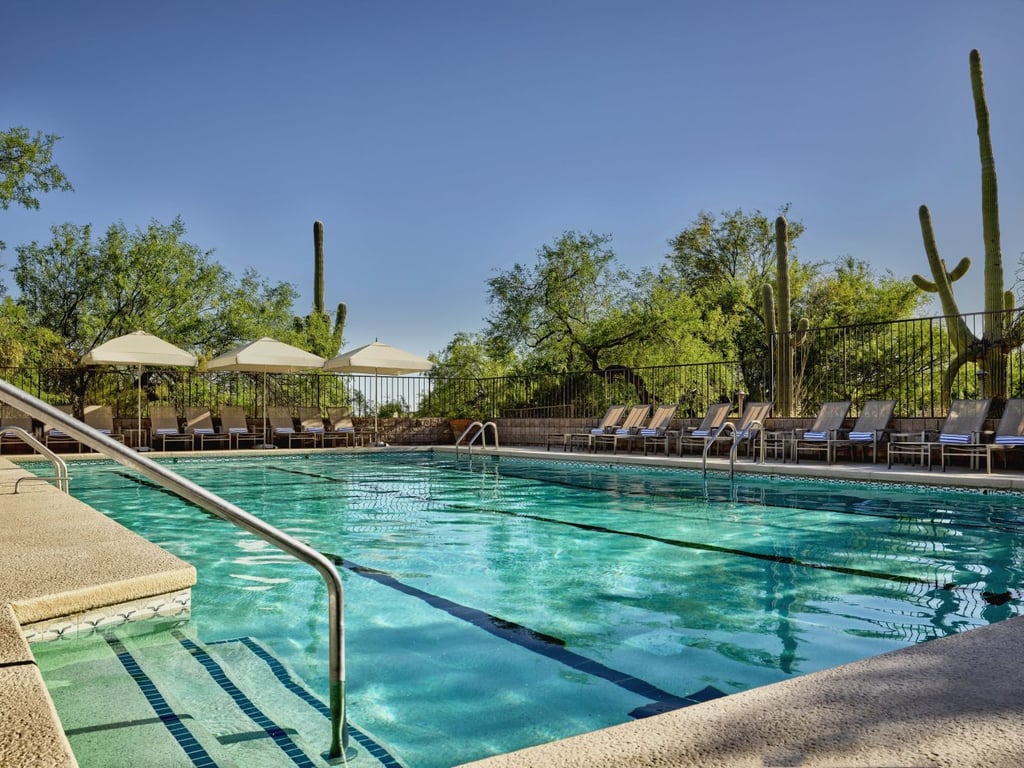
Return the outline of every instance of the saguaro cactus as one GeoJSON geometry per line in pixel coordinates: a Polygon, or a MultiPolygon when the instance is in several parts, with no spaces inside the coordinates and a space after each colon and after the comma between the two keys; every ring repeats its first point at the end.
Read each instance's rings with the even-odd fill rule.
{"type": "Polygon", "coordinates": [[[296,321],[305,331],[309,349],[319,355],[326,357],[334,356],[340,348],[343,338],[344,327],[347,315],[347,307],[345,303],[338,303],[333,330],[330,325],[330,319],[325,312],[324,223],[316,219],[313,225],[314,253],[313,312],[302,321],[296,317],[296,321]]]}
{"type": "Polygon", "coordinates": [[[792,327],[791,294],[788,255],[788,223],[784,216],[778,216],[775,223],[777,284],[779,297],[778,304],[774,299],[774,292],[771,284],[765,284],[762,289],[765,320],[769,344],[773,354],[773,365],[775,372],[775,415],[784,418],[793,416],[799,400],[799,390],[795,376],[795,349],[807,342],[809,322],[805,317],[800,320],[794,334],[792,327]]]}
{"type": "Polygon", "coordinates": [[[985,316],[982,335],[979,339],[960,316],[952,285],[968,271],[971,261],[964,256],[951,272],[939,254],[928,208],[923,204],[918,210],[925,250],[933,280],[914,274],[911,279],[919,289],[938,294],[956,354],[944,374],[942,395],[945,401],[949,400],[953,380],[964,365],[973,362],[983,366],[987,374],[988,387],[986,395],[1005,399],[1007,390],[1007,357],[1010,350],[1020,345],[1022,338],[1021,320],[1011,318],[1015,300],[1013,292],[1004,290],[1004,277],[1000,238],[997,179],[990,135],[990,120],[985,94],[980,52],[975,49],[970,52],[970,71],[977,126],[981,167],[981,189],[985,261],[984,274],[985,316]]]}

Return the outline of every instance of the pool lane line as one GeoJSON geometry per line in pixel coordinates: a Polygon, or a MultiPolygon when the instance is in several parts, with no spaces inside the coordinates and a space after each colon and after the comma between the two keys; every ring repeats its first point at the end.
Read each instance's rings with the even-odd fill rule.
{"type": "Polygon", "coordinates": [[[192,656],[204,669],[221,689],[228,694],[237,707],[270,738],[281,751],[286,756],[299,768],[316,768],[316,764],[308,757],[285,730],[267,716],[228,676],[221,665],[212,658],[207,651],[186,636],[179,630],[172,630],[171,634],[192,656]]]}
{"type": "MultiPolygon", "coordinates": [[[[325,719],[330,720],[331,716],[330,708],[298,683],[280,660],[278,659],[252,637],[239,637],[233,639],[213,641],[206,644],[211,646],[233,644],[241,644],[257,658],[266,664],[273,675],[284,688],[322,715],[325,719]]],[[[385,768],[405,768],[383,745],[347,721],[346,727],[350,735],[373,757],[385,768]]]]}
{"type": "Polygon", "coordinates": [[[661,689],[648,682],[607,666],[568,649],[564,640],[480,610],[419,589],[401,581],[385,571],[360,565],[335,554],[323,552],[335,564],[353,573],[420,600],[431,606],[499,638],[574,669],[605,680],[636,695],[649,699],[653,703],[633,709],[629,714],[632,718],[641,718],[688,706],[727,695],[710,685],[692,694],[680,696],[661,689]]]}
{"type": "Polygon", "coordinates": [[[807,562],[791,556],[762,553],[685,540],[667,538],[639,532],[625,531],[592,524],[561,520],[528,513],[481,507],[463,507],[469,510],[522,518],[545,523],[568,526],[589,532],[625,536],[682,548],[745,557],[796,566],[901,583],[924,585],[938,588],[945,585],[915,577],[813,562],[807,562]]]}
{"type": "Polygon", "coordinates": [[[104,638],[124,668],[135,682],[151,707],[162,723],[186,754],[195,768],[218,768],[212,757],[183,723],[181,716],[174,712],[151,678],[142,670],[137,661],[127,649],[121,640],[112,633],[105,633],[104,638]]]}

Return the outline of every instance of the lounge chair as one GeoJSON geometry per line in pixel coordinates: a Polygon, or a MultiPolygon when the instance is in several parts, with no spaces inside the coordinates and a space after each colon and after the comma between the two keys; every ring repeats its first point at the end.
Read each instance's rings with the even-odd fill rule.
{"type": "Polygon", "coordinates": [[[678,440],[677,451],[681,456],[684,446],[699,446],[702,451],[718,429],[726,420],[733,404],[728,402],[711,403],[704,418],[699,426],[689,432],[681,432],[678,440]]]}
{"type": "Polygon", "coordinates": [[[586,432],[580,433],[549,433],[547,437],[547,449],[549,450],[552,443],[562,443],[563,451],[567,450],[571,451],[576,444],[585,445],[588,450],[593,447],[593,439],[595,435],[604,434],[619,426],[625,411],[625,405],[612,405],[607,410],[597,425],[586,432]]]}
{"type": "Polygon", "coordinates": [[[647,455],[649,448],[656,452],[659,445],[664,446],[664,451],[667,457],[669,453],[669,441],[673,433],[668,430],[678,410],[678,404],[658,406],[647,427],[642,427],[637,437],[643,441],[644,455],[647,455]]]}
{"type": "Polygon", "coordinates": [[[172,446],[177,445],[191,449],[193,445],[193,435],[182,432],[179,426],[177,415],[174,406],[158,405],[150,405],[149,410],[151,430],[151,445],[156,451],[158,443],[161,451],[167,450],[168,441],[172,446]]]}
{"type": "Polygon", "coordinates": [[[800,451],[817,452],[824,452],[827,464],[831,464],[834,458],[833,449],[834,443],[840,434],[844,422],[851,407],[851,401],[836,401],[823,403],[815,420],[809,429],[794,431],[793,440],[792,455],[794,462],[799,463],[800,451]]]}
{"type": "Polygon", "coordinates": [[[200,451],[206,448],[207,444],[220,445],[230,447],[230,435],[225,432],[216,432],[213,422],[210,409],[206,407],[185,407],[185,433],[193,436],[193,448],[198,443],[200,451]]]}
{"type": "Polygon", "coordinates": [[[293,439],[303,441],[307,440],[308,436],[312,436],[312,444],[315,448],[318,443],[322,445],[326,429],[321,410],[317,407],[299,407],[298,414],[300,431],[289,437],[290,446],[293,439]]]}
{"type": "MultiPolygon", "coordinates": [[[[754,447],[757,440],[766,429],[766,421],[774,404],[773,402],[747,402],[743,413],[732,434],[732,450],[738,452],[739,448],[745,444],[748,448],[748,455],[754,455],[754,447]]],[[[760,458],[763,462],[763,453],[760,458]]]]}
{"type": "MultiPolygon", "coordinates": [[[[59,424],[43,422],[43,441],[45,446],[54,450],[57,450],[62,447],[74,447],[76,452],[81,452],[82,445],[77,439],[63,431],[59,424]]],[[[60,410],[69,416],[73,415],[72,406],[55,406],[60,410]]]]}
{"type": "Polygon", "coordinates": [[[859,448],[863,452],[869,445],[872,450],[872,463],[877,463],[878,444],[883,441],[889,431],[888,426],[892,418],[896,404],[896,400],[867,400],[852,429],[843,437],[838,437],[832,441],[832,456],[834,461],[837,448],[849,448],[852,457],[854,449],[859,448]]]}
{"type": "Polygon", "coordinates": [[[253,447],[264,442],[265,438],[261,433],[250,431],[242,406],[224,406],[220,407],[220,415],[222,431],[228,435],[228,447],[241,448],[243,443],[248,443],[253,447]]]}
{"type": "Polygon", "coordinates": [[[270,429],[271,439],[276,444],[278,440],[287,439],[288,447],[292,447],[295,442],[303,443],[316,444],[317,436],[311,433],[297,431],[289,408],[285,406],[271,406],[267,412],[270,429]]]}
{"type": "Polygon", "coordinates": [[[1005,451],[1024,445],[1024,399],[1008,399],[1005,404],[1002,416],[996,428],[993,442],[987,443],[980,442],[976,443],[961,444],[946,442],[941,445],[941,469],[945,471],[947,457],[966,456],[970,458],[973,467],[980,458],[985,460],[987,473],[991,473],[992,453],[1004,453],[1005,461],[1005,451]]]}
{"type": "Polygon", "coordinates": [[[17,427],[22,429],[28,433],[33,435],[33,429],[32,418],[20,410],[5,407],[2,413],[0,413],[0,454],[4,445],[25,445],[21,438],[13,432],[4,431],[4,427],[17,427]]]}
{"type": "Polygon", "coordinates": [[[890,443],[888,453],[888,465],[891,469],[894,458],[905,457],[919,460],[931,470],[933,449],[947,445],[969,446],[979,444],[984,421],[991,403],[991,398],[973,400],[961,399],[952,401],[949,411],[937,437],[934,441],[925,439],[927,433],[921,433],[921,438],[916,440],[894,441],[890,443]]]}
{"type": "Polygon", "coordinates": [[[609,432],[593,435],[592,445],[595,452],[600,445],[611,444],[614,454],[620,442],[625,442],[631,447],[634,437],[638,435],[641,428],[651,412],[651,406],[644,404],[632,406],[620,426],[609,432]]]}
{"type": "Polygon", "coordinates": [[[123,443],[125,440],[124,435],[115,430],[111,406],[103,405],[86,405],[84,408],[83,421],[89,426],[108,437],[123,443]]]}
{"type": "Polygon", "coordinates": [[[352,420],[348,415],[350,409],[342,407],[328,408],[328,419],[331,425],[323,434],[322,442],[325,447],[329,444],[333,445],[340,442],[346,445],[355,446],[357,438],[356,430],[352,420]]]}

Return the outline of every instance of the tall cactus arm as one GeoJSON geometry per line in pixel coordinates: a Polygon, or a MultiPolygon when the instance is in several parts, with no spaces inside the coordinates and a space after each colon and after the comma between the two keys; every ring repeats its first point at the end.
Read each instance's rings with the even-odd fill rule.
{"type": "Polygon", "coordinates": [[[978,49],[973,49],[970,54],[971,82],[975,108],[981,167],[981,182],[983,235],[985,248],[985,311],[995,311],[1002,307],[1004,284],[998,202],[998,187],[990,131],[990,120],[985,94],[981,57],[978,49]]]}
{"type": "MultiPolygon", "coordinates": [[[[923,239],[928,260],[934,280],[934,291],[939,295],[944,315],[947,315],[947,327],[957,351],[963,353],[976,339],[959,311],[952,289],[952,282],[963,276],[971,262],[965,257],[952,272],[947,272],[944,262],[939,255],[927,206],[923,205],[918,209],[923,239]]],[[[930,282],[915,274],[913,280],[916,286],[925,290],[921,284],[930,282]]]]}
{"type": "Polygon", "coordinates": [[[314,281],[314,313],[323,314],[325,309],[324,256],[324,226],[321,221],[315,220],[313,226],[314,250],[315,258],[314,281]]]}
{"type": "Polygon", "coordinates": [[[770,341],[777,331],[774,297],[774,292],[771,284],[766,283],[762,287],[762,298],[764,315],[767,333],[770,341]]]}

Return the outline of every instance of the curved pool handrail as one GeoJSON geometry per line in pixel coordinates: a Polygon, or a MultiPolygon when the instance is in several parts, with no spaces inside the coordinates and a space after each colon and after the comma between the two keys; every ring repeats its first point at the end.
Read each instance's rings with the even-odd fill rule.
{"type": "Polygon", "coordinates": [[[463,432],[457,439],[455,444],[456,452],[458,456],[458,448],[462,441],[472,430],[477,429],[475,433],[469,436],[467,443],[467,453],[471,453],[472,444],[480,437],[482,448],[487,448],[486,431],[488,427],[492,427],[494,438],[494,449],[499,448],[498,427],[494,421],[488,421],[485,423],[478,421],[473,421],[463,432]]]}
{"type": "Polygon", "coordinates": [[[90,427],[83,422],[19,389],[5,380],[0,378],[0,401],[13,405],[35,419],[60,426],[61,430],[100,453],[144,475],[162,487],[276,546],[290,555],[314,567],[321,575],[327,585],[329,618],[329,666],[331,725],[331,744],[328,755],[331,759],[343,757],[348,751],[348,737],[346,721],[344,642],[344,595],[342,581],[333,563],[318,551],[202,487],[90,427]]]}
{"type": "MultiPolygon", "coordinates": [[[[34,436],[18,426],[7,426],[0,428],[0,432],[14,435],[49,460],[54,468],[53,479],[57,488],[65,493],[69,492],[69,477],[66,464],[63,459],[34,436]]],[[[15,484],[15,493],[17,493],[21,481],[33,478],[20,478],[15,484]]],[[[43,480],[52,478],[35,478],[43,480]]]]}

